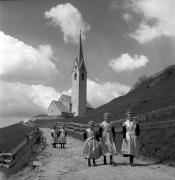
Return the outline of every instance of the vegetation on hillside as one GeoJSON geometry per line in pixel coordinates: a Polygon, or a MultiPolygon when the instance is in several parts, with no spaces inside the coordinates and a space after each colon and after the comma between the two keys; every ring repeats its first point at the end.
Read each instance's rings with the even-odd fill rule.
{"type": "MultiPolygon", "coordinates": [[[[90,120],[95,120],[93,121],[98,122],[102,121],[104,112],[108,112],[111,113],[111,120],[117,120],[125,118],[125,114],[128,108],[132,109],[132,112],[136,115],[141,114],[145,114],[164,108],[170,107],[174,105],[175,105],[175,65],[172,65],[161,72],[156,74],[149,77],[144,76],[138,79],[137,84],[128,94],[119,97],[114,99],[110,102],[99,107],[91,111],[86,113],[85,116],[81,117],[73,118],[69,118],[62,121],[75,122],[86,123],[90,120]]],[[[163,117],[167,119],[175,117],[175,112],[173,111],[172,114],[170,113],[163,117]]]]}
{"type": "Polygon", "coordinates": [[[13,148],[14,148],[25,139],[25,135],[29,133],[35,129],[32,127],[28,127],[22,124],[22,123],[18,123],[16,124],[2,128],[0,128],[0,153],[3,152],[12,152],[13,148]]]}

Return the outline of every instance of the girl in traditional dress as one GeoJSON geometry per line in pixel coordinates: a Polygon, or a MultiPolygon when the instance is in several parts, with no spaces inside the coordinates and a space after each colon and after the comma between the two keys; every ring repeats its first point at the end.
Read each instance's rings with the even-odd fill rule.
{"type": "Polygon", "coordinates": [[[104,120],[99,126],[99,134],[101,138],[100,137],[101,143],[101,147],[102,153],[104,157],[104,164],[106,165],[107,163],[106,156],[109,156],[110,158],[110,163],[112,166],[113,162],[113,155],[117,154],[116,147],[114,143],[115,133],[114,125],[113,127],[109,122],[110,118],[110,114],[108,113],[104,113],[104,120]]]}
{"type": "Polygon", "coordinates": [[[138,143],[139,131],[139,127],[138,123],[134,120],[133,121],[131,112],[127,112],[126,115],[126,120],[123,124],[123,141],[122,145],[121,152],[124,156],[125,157],[129,157],[130,161],[130,165],[133,166],[133,162],[134,156],[138,155],[138,143]]]}
{"type": "Polygon", "coordinates": [[[58,143],[58,133],[57,128],[55,125],[51,131],[51,135],[53,139],[53,148],[56,148],[56,144],[58,143]]]}
{"type": "Polygon", "coordinates": [[[98,138],[96,133],[94,129],[94,121],[90,121],[88,124],[89,128],[87,129],[86,130],[83,135],[84,140],[85,140],[83,153],[85,158],[88,159],[88,166],[91,166],[91,161],[90,161],[92,158],[93,162],[94,167],[96,164],[95,159],[98,159],[101,155],[99,140],[98,142],[97,139],[98,138]]]}
{"type": "Polygon", "coordinates": [[[61,148],[65,148],[66,141],[67,131],[66,132],[65,127],[63,124],[62,128],[59,129],[58,134],[59,138],[58,139],[58,144],[62,145],[61,146],[61,148]]]}

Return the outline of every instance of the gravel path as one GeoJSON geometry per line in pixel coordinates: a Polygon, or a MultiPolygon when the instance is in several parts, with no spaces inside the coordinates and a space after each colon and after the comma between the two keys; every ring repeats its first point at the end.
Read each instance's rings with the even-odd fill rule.
{"type": "Polygon", "coordinates": [[[102,157],[97,162],[98,165],[95,167],[87,167],[87,163],[85,159],[84,159],[82,155],[83,143],[75,138],[68,137],[68,142],[65,149],[55,148],[53,149],[51,145],[52,140],[50,134],[51,129],[43,129],[45,137],[46,135],[48,145],[44,151],[39,154],[37,158],[42,165],[32,170],[31,167],[27,167],[22,170],[18,173],[10,177],[9,180],[107,180],[105,179],[112,180],[174,180],[175,174],[175,169],[164,165],[156,164],[147,161],[135,160],[136,167],[132,167],[128,165],[128,159],[120,156],[115,156],[114,160],[117,166],[106,165],[102,165],[102,157]]]}

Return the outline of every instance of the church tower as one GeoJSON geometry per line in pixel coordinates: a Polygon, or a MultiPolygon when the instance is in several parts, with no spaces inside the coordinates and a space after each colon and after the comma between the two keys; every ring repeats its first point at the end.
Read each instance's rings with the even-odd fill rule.
{"type": "Polygon", "coordinates": [[[81,37],[81,33],[80,31],[79,46],[79,56],[77,60],[77,57],[73,68],[72,75],[72,95],[71,99],[72,107],[72,112],[74,115],[75,116],[79,116],[84,115],[85,111],[86,113],[87,103],[87,73],[85,64],[83,54],[82,42],[81,37]]]}

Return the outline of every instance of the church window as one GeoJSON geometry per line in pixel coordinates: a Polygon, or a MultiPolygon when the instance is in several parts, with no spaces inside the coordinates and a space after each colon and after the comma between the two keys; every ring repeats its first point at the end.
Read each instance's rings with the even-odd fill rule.
{"type": "Polygon", "coordinates": [[[82,73],[82,80],[84,80],[84,73],[82,73]]]}
{"type": "Polygon", "coordinates": [[[77,80],[77,73],[75,73],[74,76],[74,80],[77,80]]]}

